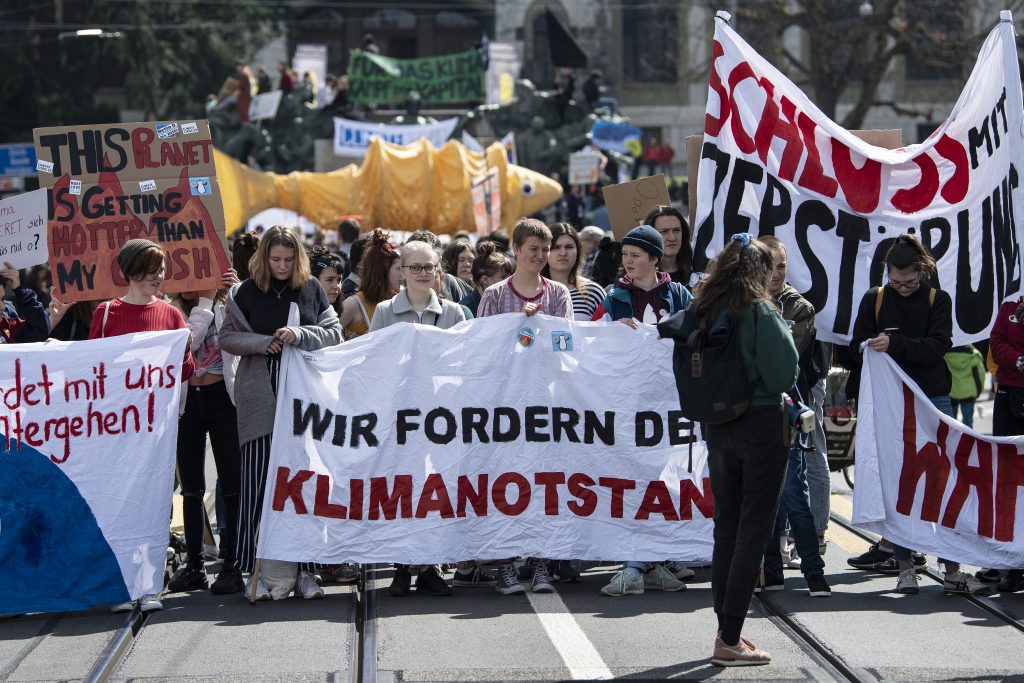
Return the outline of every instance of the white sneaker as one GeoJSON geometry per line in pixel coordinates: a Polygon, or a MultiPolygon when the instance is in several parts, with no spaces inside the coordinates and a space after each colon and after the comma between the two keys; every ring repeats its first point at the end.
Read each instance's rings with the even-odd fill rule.
{"type": "Polygon", "coordinates": [[[139,599],[140,609],[143,613],[154,611],[162,610],[163,606],[162,602],[159,596],[155,594],[145,594],[139,599]]]}
{"type": "Polygon", "coordinates": [[[988,595],[994,592],[993,585],[983,583],[971,575],[960,571],[945,575],[943,587],[946,593],[974,594],[988,595]]]}
{"type": "Polygon", "coordinates": [[[134,609],[135,605],[135,601],[129,601],[123,603],[112,605],[110,609],[111,613],[115,614],[120,613],[125,613],[130,612],[134,609]]]}
{"type": "Polygon", "coordinates": [[[909,594],[917,594],[919,591],[917,576],[913,569],[900,571],[896,589],[898,593],[909,594]]]}
{"type": "MultiPolygon", "coordinates": [[[[268,587],[261,576],[256,584],[255,599],[257,601],[267,601],[272,600],[272,596],[268,587]]],[[[253,592],[252,584],[253,578],[251,574],[250,577],[246,583],[243,595],[248,599],[252,598],[253,592]]]]}
{"type": "Polygon", "coordinates": [[[304,599],[320,599],[324,598],[324,592],[317,582],[313,574],[304,571],[300,571],[296,585],[296,592],[301,595],[304,599]]]}

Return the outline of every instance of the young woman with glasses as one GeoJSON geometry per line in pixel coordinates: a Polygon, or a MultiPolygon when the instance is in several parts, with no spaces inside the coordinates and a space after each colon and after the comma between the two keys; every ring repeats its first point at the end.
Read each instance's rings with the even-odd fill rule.
{"type": "MultiPolygon", "coordinates": [[[[917,239],[910,235],[902,235],[895,240],[885,257],[888,285],[870,289],[861,300],[849,348],[856,359],[862,358],[861,344],[868,343],[863,353],[888,353],[900,368],[914,380],[937,409],[954,418],[949,394],[953,380],[943,357],[952,346],[952,301],[948,293],[933,288],[928,280],[935,273],[935,261],[917,239]]],[[[883,538],[862,555],[848,559],[848,563],[855,568],[898,574],[897,592],[918,594],[917,572],[925,569],[923,558],[915,560],[910,549],[894,544],[883,538]]],[[[939,559],[945,566],[944,591],[952,593],[983,593],[991,590],[971,575],[960,571],[960,564],[939,559]]]]}

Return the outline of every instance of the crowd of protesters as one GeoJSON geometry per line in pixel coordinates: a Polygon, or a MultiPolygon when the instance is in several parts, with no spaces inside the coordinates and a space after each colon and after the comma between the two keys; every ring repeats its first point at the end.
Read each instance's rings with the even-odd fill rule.
{"type": "MultiPolygon", "coordinates": [[[[169,298],[163,294],[164,256],[158,245],[139,238],[126,243],[116,261],[129,285],[123,296],[104,302],[63,303],[52,295],[45,265],[22,273],[7,264],[0,271],[0,286],[6,298],[0,334],[3,343],[90,339],[150,330],[187,328],[191,334],[184,365],[177,452],[186,559],[168,581],[167,592],[208,589],[217,594],[243,593],[257,600],[279,599],[293,593],[307,599],[323,598],[322,582],[355,582],[355,565],[293,565],[283,583],[272,571],[259,575],[256,545],[274,423],[276,389],[283,347],[320,350],[404,321],[448,328],[474,318],[507,313],[543,314],[581,321],[660,324],[664,335],[685,334],[682,312],[691,309],[704,316],[734,315],[754,395],[744,416],[706,431],[715,508],[715,547],[711,570],[715,611],[720,622],[712,661],[727,666],[767,663],[772,657],[740,635],[752,592],[784,588],[783,568],[799,566],[811,597],[832,595],[823,570],[830,484],[820,415],[833,348],[816,340],[813,306],[787,283],[787,251],[778,238],[736,235],[703,274],[694,272],[690,228],[681,211],[661,205],[618,241],[599,227],[521,219],[510,235],[501,229],[474,242],[468,233],[455,234],[444,246],[437,235],[422,229],[403,240],[381,228],[365,231],[353,220],[343,221],[332,244],[316,234],[307,245],[296,231],[279,226],[239,236],[232,245],[232,268],[222,275],[220,290],[179,293],[169,298]],[[203,557],[206,437],[216,461],[221,568],[211,584],[203,557]],[[783,392],[810,405],[818,416],[818,431],[787,446],[780,431],[783,392]],[[235,409],[237,395],[247,396],[245,409],[235,409]]],[[[951,297],[930,285],[935,263],[914,236],[901,236],[884,257],[887,284],[863,293],[846,358],[854,368],[847,393],[855,398],[860,354],[887,352],[942,412],[973,425],[974,402],[984,388],[987,370],[982,353],[972,345],[952,348],[951,297]]],[[[396,565],[390,594],[450,595],[454,587],[491,587],[504,594],[554,592],[556,582],[581,580],[570,558],[528,558],[520,567],[506,559],[495,573],[464,557],[449,584],[441,567],[396,565]]],[[[990,353],[997,379],[993,425],[995,435],[1024,435],[1024,303],[1004,303],[992,333],[990,353]]],[[[609,596],[684,590],[694,570],[672,561],[643,563],[620,557],[624,565],[600,591],[609,596]]],[[[897,592],[914,594],[926,560],[913,550],[882,540],[848,563],[855,569],[895,574],[897,592]]],[[[1024,590],[1024,572],[984,570],[972,575],[943,559],[945,591],[969,594],[1024,590]]],[[[137,604],[144,612],[162,608],[160,595],[145,595],[137,604]]]]}

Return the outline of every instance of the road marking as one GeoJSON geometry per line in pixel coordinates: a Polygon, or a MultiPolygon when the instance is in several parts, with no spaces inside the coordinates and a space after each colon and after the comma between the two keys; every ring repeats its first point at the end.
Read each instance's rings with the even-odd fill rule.
{"type": "Polygon", "coordinates": [[[574,680],[587,679],[613,679],[614,676],[593,644],[586,635],[558,594],[534,594],[527,589],[527,597],[550,640],[558,652],[574,680]]]}

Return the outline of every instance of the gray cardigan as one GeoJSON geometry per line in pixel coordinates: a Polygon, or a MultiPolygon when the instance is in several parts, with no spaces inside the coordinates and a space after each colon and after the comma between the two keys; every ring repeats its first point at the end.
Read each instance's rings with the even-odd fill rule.
{"type": "MultiPolygon", "coordinates": [[[[221,350],[240,357],[235,377],[235,395],[238,400],[237,422],[240,444],[245,444],[258,438],[272,434],[276,409],[276,396],[272,393],[265,352],[273,337],[253,332],[247,320],[235,300],[235,295],[240,284],[236,284],[230,291],[227,302],[225,319],[218,338],[221,350]]],[[[342,331],[336,312],[329,306],[319,314],[317,289],[321,287],[317,279],[311,279],[301,288],[298,304],[300,311],[317,320],[316,325],[287,326],[296,336],[295,346],[300,349],[310,351],[341,343],[342,331]]]]}
{"type": "Polygon", "coordinates": [[[421,319],[413,308],[407,294],[407,290],[403,289],[400,293],[388,300],[378,303],[368,330],[370,332],[387,327],[395,323],[402,322],[421,323],[444,329],[450,328],[466,319],[461,306],[451,301],[439,299],[432,289],[430,293],[431,299],[424,311],[421,319]]]}

